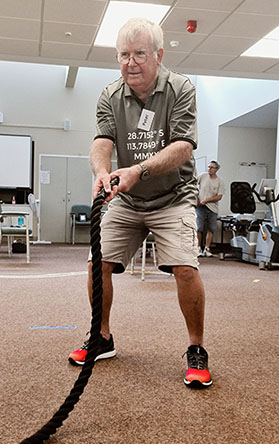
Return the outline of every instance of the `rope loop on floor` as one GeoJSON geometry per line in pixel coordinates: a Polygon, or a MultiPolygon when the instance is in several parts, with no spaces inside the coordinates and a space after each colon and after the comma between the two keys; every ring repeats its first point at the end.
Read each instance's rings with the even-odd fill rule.
{"type": "MultiPolygon", "coordinates": [[[[91,324],[88,351],[83,367],[70,393],[58,410],[46,424],[34,434],[20,442],[20,444],[41,444],[55,434],[57,430],[68,416],[78,402],[86,386],[94,368],[98,341],[101,328],[102,316],[102,296],[103,292],[102,281],[102,264],[100,228],[101,214],[101,208],[108,194],[103,188],[94,199],[91,211],[90,241],[92,257],[92,278],[93,282],[92,287],[94,297],[93,302],[91,324]]],[[[119,183],[119,178],[115,177],[111,182],[111,187],[119,183]]]]}

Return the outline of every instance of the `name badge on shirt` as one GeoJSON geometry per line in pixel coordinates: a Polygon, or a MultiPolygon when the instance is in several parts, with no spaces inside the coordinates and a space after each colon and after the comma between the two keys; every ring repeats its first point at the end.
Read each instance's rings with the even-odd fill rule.
{"type": "Polygon", "coordinates": [[[154,118],[155,112],[145,109],[143,109],[138,123],[138,129],[140,129],[148,131],[150,130],[152,122],[154,118]]]}

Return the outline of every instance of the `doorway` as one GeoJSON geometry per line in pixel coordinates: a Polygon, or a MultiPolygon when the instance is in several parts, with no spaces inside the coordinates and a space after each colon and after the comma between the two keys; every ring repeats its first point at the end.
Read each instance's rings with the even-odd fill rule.
{"type": "MultiPolygon", "coordinates": [[[[92,201],[92,193],[93,175],[89,166],[89,158],[85,156],[44,155],[43,155],[40,155],[40,185],[39,189],[40,209],[40,238],[59,243],[66,243],[70,242],[71,234],[71,221],[70,214],[72,205],[77,204],[91,205],[92,201]]],[[[76,243],[89,243],[89,226],[88,229],[82,230],[77,234],[76,243]]]]}

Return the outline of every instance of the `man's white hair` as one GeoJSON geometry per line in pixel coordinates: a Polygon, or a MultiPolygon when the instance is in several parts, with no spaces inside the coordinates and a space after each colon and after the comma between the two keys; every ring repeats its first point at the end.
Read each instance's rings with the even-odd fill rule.
{"type": "Polygon", "coordinates": [[[136,34],[139,32],[143,32],[147,31],[150,36],[152,46],[154,51],[159,51],[163,46],[163,33],[162,29],[159,25],[152,22],[144,18],[133,18],[129,20],[120,28],[117,39],[116,46],[118,52],[120,48],[120,41],[123,39],[131,43],[135,41],[136,34]]]}

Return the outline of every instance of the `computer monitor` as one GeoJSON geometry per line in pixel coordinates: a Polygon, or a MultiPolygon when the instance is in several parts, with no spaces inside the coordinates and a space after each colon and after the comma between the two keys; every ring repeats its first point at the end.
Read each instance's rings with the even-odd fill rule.
{"type": "Polygon", "coordinates": [[[258,187],[257,191],[260,196],[265,196],[265,190],[266,188],[270,188],[275,189],[276,183],[276,179],[271,179],[263,178],[260,183],[258,187]]]}

